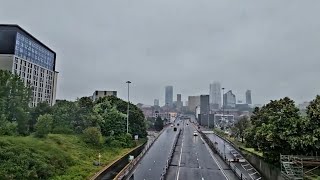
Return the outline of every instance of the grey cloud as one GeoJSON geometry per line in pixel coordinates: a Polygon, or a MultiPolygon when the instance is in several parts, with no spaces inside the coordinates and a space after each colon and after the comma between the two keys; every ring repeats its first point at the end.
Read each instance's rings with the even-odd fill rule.
{"type": "Polygon", "coordinates": [[[164,86],[170,84],[174,86],[175,93],[183,93],[184,101],[188,95],[208,93],[209,83],[216,80],[221,82],[226,89],[232,89],[242,100],[246,89],[252,89],[254,103],[264,103],[271,99],[288,96],[293,98],[299,102],[312,99],[319,92],[320,86],[316,79],[320,74],[320,54],[319,50],[320,42],[320,21],[318,21],[320,2],[315,0],[305,1],[296,0],[270,1],[192,0],[112,0],[108,1],[60,0],[52,1],[30,0],[0,0],[0,23],[17,23],[41,40],[57,52],[57,69],[60,73],[59,79],[58,98],[74,99],[78,97],[91,94],[95,89],[107,89],[118,90],[121,97],[126,98],[126,86],[125,81],[129,79],[133,82],[132,87],[132,98],[135,103],[140,102],[152,104],[154,98],[164,99],[164,86]]]}

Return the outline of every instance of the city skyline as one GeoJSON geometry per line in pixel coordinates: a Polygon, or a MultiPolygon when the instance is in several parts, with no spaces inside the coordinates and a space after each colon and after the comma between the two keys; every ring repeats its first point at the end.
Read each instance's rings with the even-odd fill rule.
{"type": "Polygon", "coordinates": [[[287,0],[274,2],[255,2],[245,1],[239,2],[213,1],[193,4],[189,2],[181,3],[181,0],[168,0],[151,2],[138,0],[130,4],[130,8],[124,5],[128,2],[116,1],[88,2],[79,0],[75,9],[74,3],[60,0],[47,2],[37,1],[3,1],[0,8],[0,22],[4,24],[18,24],[57,52],[57,67],[59,74],[57,89],[57,99],[64,99],[73,100],[91,93],[96,89],[113,89],[118,91],[118,97],[126,99],[127,92],[125,81],[132,81],[130,88],[130,101],[137,103],[153,104],[153,98],[164,100],[163,87],[168,84],[174,85],[176,92],[183,94],[183,102],[190,95],[208,94],[208,84],[214,80],[218,80],[227,89],[231,89],[240,99],[245,100],[243,92],[250,88],[254,94],[253,99],[255,104],[262,104],[287,96],[298,102],[310,101],[320,90],[320,83],[315,83],[320,74],[317,68],[320,64],[319,41],[315,41],[314,37],[320,37],[320,22],[309,20],[320,15],[318,8],[320,2],[310,2],[298,3],[287,0]],[[12,12],[12,7],[20,10],[12,12]],[[45,12],[40,16],[38,11],[45,12]],[[84,11],[91,12],[84,15],[84,11]],[[58,8],[60,13],[55,13],[58,8]],[[80,26],[84,28],[74,28],[80,26]]]}

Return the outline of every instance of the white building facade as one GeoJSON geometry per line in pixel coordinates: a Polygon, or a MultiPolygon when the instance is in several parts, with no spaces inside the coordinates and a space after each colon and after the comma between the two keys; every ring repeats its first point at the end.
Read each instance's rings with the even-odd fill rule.
{"type": "Polygon", "coordinates": [[[46,102],[50,105],[54,105],[56,100],[56,96],[57,80],[58,73],[55,69],[56,59],[56,53],[42,43],[27,32],[17,25],[0,25],[0,69],[9,71],[13,73],[18,75],[22,80],[26,86],[30,86],[32,93],[32,99],[29,106],[35,107],[39,102],[46,102]]]}

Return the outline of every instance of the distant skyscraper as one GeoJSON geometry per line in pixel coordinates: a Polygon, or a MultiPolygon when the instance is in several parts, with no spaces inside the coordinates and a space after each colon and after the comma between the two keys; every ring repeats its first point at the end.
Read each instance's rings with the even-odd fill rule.
{"type": "Polygon", "coordinates": [[[171,107],[173,106],[173,86],[166,86],[165,89],[165,105],[167,105],[171,107]]]}
{"type": "Polygon", "coordinates": [[[181,94],[177,94],[177,102],[181,101],[181,94]]]}
{"type": "Polygon", "coordinates": [[[159,106],[159,99],[154,99],[154,106],[159,106]]]}
{"type": "Polygon", "coordinates": [[[236,97],[232,92],[232,90],[229,90],[228,92],[223,95],[223,103],[226,108],[235,108],[236,104],[236,97]]]}
{"type": "Polygon", "coordinates": [[[178,111],[181,111],[183,106],[183,102],[181,100],[181,94],[177,94],[177,98],[176,107],[178,111]]]}
{"type": "Polygon", "coordinates": [[[194,112],[196,111],[196,107],[199,106],[200,106],[200,96],[189,96],[188,99],[188,109],[190,112],[194,112]]]}
{"type": "Polygon", "coordinates": [[[201,95],[200,98],[200,113],[203,114],[208,114],[209,110],[209,95],[201,95]]]}
{"type": "Polygon", "coordinates": [[[206,126],[208,125],[209,115],[210,111],[209,113],[210,106],[209,108],[209,95],[201,95],[200,98],[200,114],[201,116],[200,121],[200,125],[204,125],[206,126]]]}
{"type": "Polygon", "coordinates": [[[251,90],[247,90],[246,93],[246,104],[252,104],[251,94],[251,90]]]}
{"type": "Polygon", "coordinates": [[[210,95],[210,105],[215,108],[220,108],[221,106],[221,86],[219,82],[212,82],[214,83],[210,84],[209,97],[210,95]]]}

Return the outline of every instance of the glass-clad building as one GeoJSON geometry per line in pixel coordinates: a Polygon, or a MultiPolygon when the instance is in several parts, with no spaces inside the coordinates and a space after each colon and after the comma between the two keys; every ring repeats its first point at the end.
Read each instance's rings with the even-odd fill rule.
{"type": "Polygon", "coordinates": [[[56,53],[19,26],[17,25],[0,25],[0,69],[7,70],[20,76],[20,78],[24,81],[25,85],[29,84],[32,90],[32,102],[30,102],[30,106],[36,106],[37,103],[44,101],[48,102],[51,106],[55,103],[57,79],[57,74],[59,73],[55,70],[56,58],[56,53]]]}

